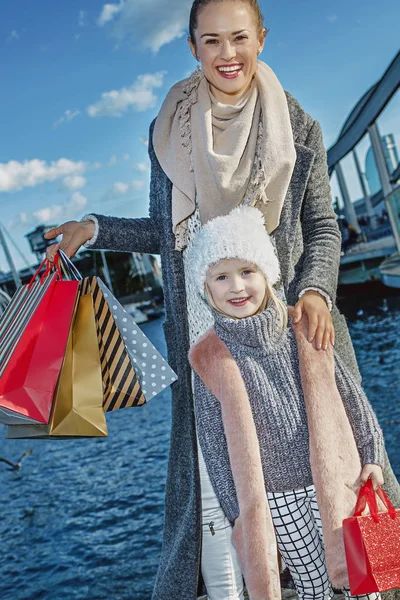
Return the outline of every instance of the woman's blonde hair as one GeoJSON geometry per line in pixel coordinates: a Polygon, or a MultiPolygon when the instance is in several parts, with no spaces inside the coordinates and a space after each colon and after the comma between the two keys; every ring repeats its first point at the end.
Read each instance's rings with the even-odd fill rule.
{"type": "MultiPolygon", "coordinates": [[[[283,332],[288,323],[288,313],[286,304],[279,298],[275,290],[262,272],[264,279],[266,288],[263,300],[255,315],[262,313],[266,308],[270,302],[274,304],[277,311],[280,332],[283,332]]],[[[239,317],[233,317],[218,308],[215,303],[206,280],[204,284],[205,292],[205,297],[209,305],[211,305],[215,310],[224,315],[233,318],[241,318],[239,317]]]]}

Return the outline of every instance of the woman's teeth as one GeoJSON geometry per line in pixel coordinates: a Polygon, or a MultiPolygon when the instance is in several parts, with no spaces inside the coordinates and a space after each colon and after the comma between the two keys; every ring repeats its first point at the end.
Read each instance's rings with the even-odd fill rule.
{"type": "Polygon", "coordinates": [[[236,66],[218,67],[218,70],[221,72],[226,73],[238,71],[242,69],[242,66],[240,65],[236,65],[236,66]]]}

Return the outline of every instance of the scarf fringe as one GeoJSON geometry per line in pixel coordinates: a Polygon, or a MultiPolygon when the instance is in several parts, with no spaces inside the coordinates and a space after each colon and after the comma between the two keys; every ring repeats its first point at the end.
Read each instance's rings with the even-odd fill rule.
{"type": "Polygon", "coordinates": [[[186,99],[181,102],[179,108],[179,126],[182,144],[183,147],[188,150],[190,162],[190,168],[191,172],[194,172],[194,167],[192,157],[192,147],[191,124],[191,107],[198,102],[198,88],[204,77],[204,74],[199,66],[191,75],[186,86],[183,89],[186,99]]]}

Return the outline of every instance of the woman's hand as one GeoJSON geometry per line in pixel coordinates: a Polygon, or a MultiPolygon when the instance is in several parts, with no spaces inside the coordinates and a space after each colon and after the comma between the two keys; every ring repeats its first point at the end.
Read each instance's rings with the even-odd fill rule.
{"type": "Polygon", "coordinates": [[[87,221],[81,222],[73,221],[69,221],[47,232],[44,236],[47,239],[54,239],[60,235],[62,235],[62,239],[60,243],[53,244],[47,248],[46,256],[49,261],[53,262],[57,251],[61,248],[68,257],[74,256],[79,248],[93,237],[95,232],[95,225],[93,221],[87,221]]]}
{"type": "Polygon", "coordinates": [[[363,468],[360,476],[360,480],[362,484],[366,483],[368,479],[371,479],[374,487],[374,489],[383,485],[384,484],[384,480],[381,466],[374,464],[366,464],[363,468]]]}
{"type": "Polygon", "coordinates": [[[329,341],[333,346],[335,342],[335,334],[332,321],[332,317],[327,306],[326,300],[317,292],[313,291],[307,291],[298,301],[294,307],[293,322],[297,323],[301,320],[303,313],[306,313],[308,318],[308,339],[311,343],[315,338],[315,346],[319,351],[322,347],[325,351],[328,347],[329,341]]]}

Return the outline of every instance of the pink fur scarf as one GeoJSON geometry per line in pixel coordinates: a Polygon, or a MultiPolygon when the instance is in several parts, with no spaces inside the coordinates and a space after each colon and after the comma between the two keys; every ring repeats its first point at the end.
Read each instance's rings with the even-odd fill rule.
{"type": "MultiPolygon", "coordinates": [[[[281,597],[276,543],[271,515],[267,501],[257,435],[246,389],[238,367],[225,344],[212,329],[207,332],[190,351],[189,358],[193,368],[213,395],[220,401],[224,427],[239,505],[240,514],[234,525],[232,537],[251,600],[276,600],[281,597]]],[[[325,352],[318,351],[306,340],[307,322],[305,316],[298,325],[294,326],[298,347],[301,378],[307,412],[310,442],[310,461],[323,527],[328,573],[334,586],[340,588],[348,584],[342,530],[342,520],[352,515],[356,501],[361,469],[360,460],[350,424],[335,381],[333,351],[331,347],[325,352]]]]}

